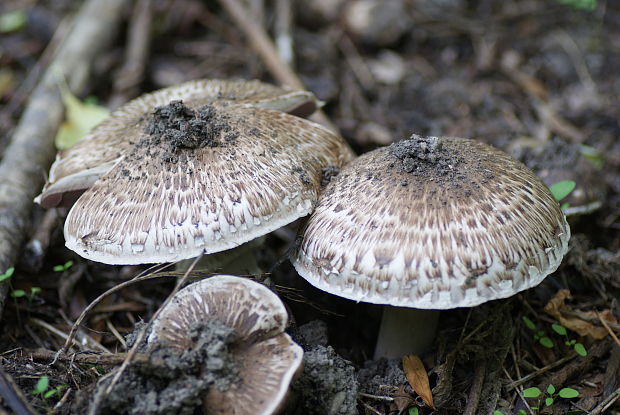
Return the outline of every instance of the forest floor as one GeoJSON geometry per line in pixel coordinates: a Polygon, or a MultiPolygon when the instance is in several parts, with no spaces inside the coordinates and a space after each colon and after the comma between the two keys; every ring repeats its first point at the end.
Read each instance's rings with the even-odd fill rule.
{"type": "MultiPolygon", "coordinates": [[[[559,269],[538,286],[512,297],[471,308],[442,311],[434,347],[420,357],[428,373],[434,405],[432,409],[409,385],[399,361],[371,360],[380,318],[380,307],[344,300],[315,289],[298,276],[288,261],[279,263],[295,240],[295,223],[267,237],[259,256],[293,315],[292,335],[315,359],[293,387],[293,400],[286,412],[292,414],[548,414],[620,414],[620,186],[620,2],[599,0],[592,9],[579,9],[580,1],[538,0],[403,0],[381,1],[363,0],[283,1],[250,1],[252,21],[276,39],[290,39],[291,62],[302,83],[325,103],[323,111],[358,155],[414,134],[474,138],[500,148],[528,165],[549,185],[566,179],[576,182],[576,189],[566,199],[572,233],[570,248],[559,269]],[[541,389],[540,397],[524,398],[524,390],[541,389]]],[[[86,413],[99,379],[126,359],[126,339],[139,321],[147,322],[174,286],[173,279],[161,278],[131,284],[103,298],[81,324],[69,353],[54,361],[80,314],[98,295],[146,270],[141,266],[110,266],[86,261],[64,247],[62,209],[47,211],[33,204],[26,228],[25,244],[18,254],[0,324],[0,413],[86,413]],[[43,249],[31,249],[35,240],[43,249]]],[[[145,92],[200,78],[257,79],[278,84],[281,80],[246,38],[246,27],[236,23],[216,1],[184,0],[136,1],[135,7],[126,7],[112,45],[92,63],[89,86],[75,93],[79,98],[94,97],[100,105],[113,108],[145,92]]],[[[33,89],[50,63],[62,32],[83,3],[76,0],[7,0],[0,7],[0,156],[6,150],[33,89]]],[[[130,398],[126,408],[96,407],[98,413],[132,412],[130,398]]],[[[172,413],[170,408],[156,408],[151,413],[172,413]]]]}

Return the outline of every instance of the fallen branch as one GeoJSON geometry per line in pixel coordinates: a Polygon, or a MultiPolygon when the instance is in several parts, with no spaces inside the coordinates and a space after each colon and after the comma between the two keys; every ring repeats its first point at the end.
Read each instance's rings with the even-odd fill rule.
{"type": "MultiPolygon", "coordinates": [[[[44,175],[56,154],[53,137],[63,119],[63,106],[57,86],[58,76],[64,76],[72,90],[80,90],[89,82],[90,67],[96,56],[106,48],[115,32],[125,4],[125,0],[110,0],[106,1],[90,0],[83,5],[75,19],[74,25],[45,74],[35,89],[0,163],[0,273],[4,271],[16,262],[19,250],[25,238],[25,234],[34,198],[43,185],[44,175]]],[[[0,319],[6,298],[8,284],[4,283],[0,285],[0,319]]]]}

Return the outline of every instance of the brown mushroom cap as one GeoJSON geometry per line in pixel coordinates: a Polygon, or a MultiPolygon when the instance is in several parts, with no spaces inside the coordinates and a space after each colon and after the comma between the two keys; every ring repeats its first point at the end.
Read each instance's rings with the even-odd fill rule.
{"type": "Polygon", "coordinates": [[[494,299],[507,297],[538,284],[558,267],[568,248],[570,229],[558,205],[545,185],[526,167],[503,152],[483,143],[464,138],[414,137],[365,154],[347,165],[324,189],[317,207],[302,231],[302,240],[293,261],[298,272],[314,286],[336,295],[358,301],[426,309],[446,309],[476,305],[494,299]]]}
{"type": "Polygon", "coordinates": [[[192,346],[188,332],[193,323],[207,319],[217,319],[226,326],[234,329],[239,339],[233,350],[235,364],[241,379],[223,391],[211,387],[205,399],[205,407],[210,414],[268,415],[276,412],[282,405],[291,380],[300,368],[303,356],[302,348],[294,343],[284,331],[288,320],[286,309],[276,294],[261,284],[248,279],[227,275],[218,275],[187,286],[178,292],[168,305],[153,322],[147,345],[151,350],[161,344],[175,348],[182,352],[192,346]]]}
{"type": "Polygon", "coordinates": [[[188,105],[196,108],[216,102],[225,105],[236,105],[244,107],[258,107],[293,113],[303,116],[311,114],[316,109],[318,102],[311,92],[299,90],[290,91],[258,81],[229,80],[195,80],[140,96],[119,108],[70,149],[59,152],[55,161],[50,170],[48,181],[41,194],[34,200],[47,208],[58,206],[72,206],[77,198],[120,160],[124,152],[129,150],[131,138],[140,134],[146,122],[145,115],[149,114],[155,107],[165,105],[175,100],[181,100],[188,105]]]}
{"type": "MultiPolygon", "coordinates": [[[[174,101],[155,110],[146,99],[130,105],[131,117],[120,110],[110,120],[99,125],[89,137],[70,150],[69,154],[58,163],[53,177],[62,169],[64,177],[56,182],[68,181],[81,182],[75,176],[88,177],[87,189],[75,202],[65,222],[66,246],[87,259],[110,264],[132,264],[169,262],[230,249],[285,225],[310,212],[318,197],[323,169],[338,168],[353,156],[343,140],[320,125],[280,111],[258,107],[254,98],[251,105],[231,104],[230,100],[218,101],[203,106],[205,100],[191,98],[188,102],[174,101]],[[78,171],[76,151],[84,150],[85,158],[80,161],[84,170],[78,171]],[[194,137],[192,130],[185,136],[185,127],[195,124],[199,131],[194,137]],[[166,129],[167,116],[173,120],[177,129],[166,129]],[[111,142],[105,142],[105,134],[112,134],[111,142]]],[[[276,106],[277,99],[268,94],[261,102],[276,106]]],[[[154,94],[170,97],[164,91],[154,94]]],[[[45,190],[40,201],[47,198],[45,190]]]]}

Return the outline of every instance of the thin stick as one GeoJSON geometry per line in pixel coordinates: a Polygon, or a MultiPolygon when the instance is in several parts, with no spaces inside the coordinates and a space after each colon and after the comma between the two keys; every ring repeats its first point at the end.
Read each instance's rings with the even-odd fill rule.
{"type": "Polygon", "coordinates": [[[616,335],[607,322],[602,318],[601,313],[596,312],[597,316],[601,323],[603,325],[610,335],[614,340],[619,347],[620,345],[620,340],[616,335]]]}
{"type": "MultiPolygon", "coordinates": [[[[575,358],[578,354],[574,353],[563,358],[541,368],[517,380],[512,382],[506,386],[506,390],[509,391],[546,372],[556,367],[560,366],[569,361],[575,358]]],[[[516,361],[515,364],[518,368],[518,364],[516,361]]]]}
{"type": "MultiPolygon", "coordinates": [[[[280,83],[294,88],[305,89],[304,85],[292,69],[280,59],[276,48],[264,29],[255,22],[238,0],[219,0],[221,6],[225,9],[236,24],[244,33],[250,44],[258,54],[269,71],[280,83]]],[[[315,115],[316,120],[333,131],[337,131],[337,128],[320,109],[315,115]]]]}
{"type": "Polygon", "coordinates": [[[591,415],[597,415],[602,414],[617,401],[620,399],[620,395],[617,390],[610,394],[589,413],[591,415]]]}
{"type": "MultiPolygon", "coordinates": [[[[127,353],[103,353],[85,352],[57,355],[57,352],[45,349],[22,349],[23,354],[37,360],[54,360],[75,363],[80,363],[112,366],[121,364],[127,357],[127,353]]],[[[134,363],[145,363],[149,361],[149,355],[142,353],[137,353],[134,357],[134,363]]]]}
{"type": "MultiPolygon", "coordinates": [[[[84,347],[82,344],[74,339],[69,339],[69,336],[65,333],[61,331],[44,321],[37,318],[31,318],[29,321],[62,338],[68,341],[70,340],[73,344],[80,348],[84,347]]],[[[93,347],[105,352],[109,353],[109,350],[86,334],[84,334],[84,337],[87,341],[89,346],[93,347]]]]}
{"type": "Polygon", "coordinates": [[[82,312],[74,324],[68,337],[64,345],[59,351],[59,353],[66,353],[70,345],[73,340],[78,329],[84,319],[96,305],[100,303],[105,298],[111,294],[137,282],[163,277],[161,274],[148,274],[146,275],[140,275],[128,281],[122,283],[111,288],[100,295],[87,306],[82,312]]]}

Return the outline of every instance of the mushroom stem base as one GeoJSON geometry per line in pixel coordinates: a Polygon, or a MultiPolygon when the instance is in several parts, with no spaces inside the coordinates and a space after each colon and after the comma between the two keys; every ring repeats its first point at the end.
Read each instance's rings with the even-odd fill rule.
{"type": "Polygon", "coordinates": [[[402,357],[409,354],[420,354],[429,349],[434,339],[438,321],[439,314],[439,310],[426,310],[410,308],[385,306],[383,310],[383,315],[374,355],[375,360],[382,357],[390,359],[402,357]]]}

